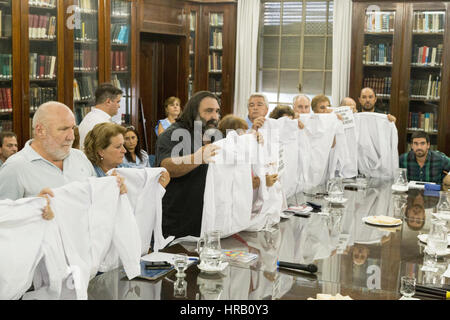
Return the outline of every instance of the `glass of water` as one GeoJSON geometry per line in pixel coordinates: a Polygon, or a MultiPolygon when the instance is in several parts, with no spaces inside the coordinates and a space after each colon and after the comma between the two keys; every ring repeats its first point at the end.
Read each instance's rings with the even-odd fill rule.
{"type": "Polygon", "coordinates": [[[187,296],[187,281],[182,277],[180,278],[176,278],[178,279],[174,282],[174,297],[177,298],[186,298],[187,296]]]}
{"type": "Polygon", "coordinates": [[[404,276],[402,277],[401,278],[401,282],[400,293],[407,299],[412,297],[415,293],[416,280],[414,277],[404,276]]]}
{"type": "Polygon", "coordinates": [[[174,266],[177,271],[176,277],[182,278],[180,277],[185,277],[186,275],[184,271],[187,269],[188,259],[187,254],[183,253],[179,253],[181,254],[177,254],[174,258],[174,266]]]}
{"type": "Polygon", "coordinates": [[[365,189],[367,186],[368,182],[367,177],[363,174],[358,174],[356,178],[356,183],[358,187],[358,188],[365,189]]]}
{"type": "Polygon", "coordinates": [[[440,255],[444,255],[446,252],[448,242],[447,238],[447,234],[446,221],[440,219],[432,218],[431,223],[430,231],[428,235],[426,251],[427,249],[428,253],[436,256],[440,255]]]}

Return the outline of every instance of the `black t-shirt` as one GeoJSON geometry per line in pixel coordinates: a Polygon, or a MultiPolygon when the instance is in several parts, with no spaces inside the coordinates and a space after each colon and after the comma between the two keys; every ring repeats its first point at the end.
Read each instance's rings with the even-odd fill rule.
{"type": "MultiPolygon", "coordinates": [[[[172,178],[166,189],[166,193],[162,201],[162,209],[163,213],[162,224],[164,237],[173,236],[177,238],[190,235],[193,236],[200,236],[203,207],[203,199],[208,165],[203,164],[187,174],[178,178],[172,178]]],[[[173,134],[176,129],[183,129],[182,123],[177,122],[172,125],[158,137],[156,148],[156,166],[160,166],[162,161],[167,158],[185,156],[193,153],[201,147],[201,140],[194,144],[194,135],[193,130],[189,130],[190,140],[182,142],[182,140],[177,133],[173,134]],[[172,151],[176,146],[179,151],[176,155],[172,155],[172,151]],[[172,142],[172,136],[177,140],[172,142]]],[[[201,138],[201,132],[196,136],[201,138]]]]}

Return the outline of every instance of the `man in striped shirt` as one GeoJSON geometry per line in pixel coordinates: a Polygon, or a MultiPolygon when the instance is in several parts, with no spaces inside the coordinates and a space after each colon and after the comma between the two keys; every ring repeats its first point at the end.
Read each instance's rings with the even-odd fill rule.
{"type": "Polygon", "coordinates": [[[441,152],[430,150],[430,139],[427,133],[419,131],[412,134],[411,141],[411,151],[400,156],[399,163],[399,168],[407,168],[407,176],[408,180],[430,182],[447,185],[450,184],[450,158],[441,152]]]}

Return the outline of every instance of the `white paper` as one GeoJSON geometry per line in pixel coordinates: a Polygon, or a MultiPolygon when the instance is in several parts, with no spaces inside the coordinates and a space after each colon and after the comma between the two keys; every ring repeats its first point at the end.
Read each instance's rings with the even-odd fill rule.
{"type": "Polygon", "coordinates": [[[338,107],[332,108],[334,113],[339,114],[342,116],[343,120],[343,125],[344,129],[355,127],[355,123],[352,109],[349,107],[344,106],[342,107],[338,107]]]}

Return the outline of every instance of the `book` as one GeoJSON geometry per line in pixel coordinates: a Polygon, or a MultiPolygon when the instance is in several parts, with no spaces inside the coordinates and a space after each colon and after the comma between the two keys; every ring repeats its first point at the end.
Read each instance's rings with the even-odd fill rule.
{"type": "Polygon", "coordinates": [[[145,266],[146,262],[141,260],[140,264],[141,268],[141,274],[136,277],[148,280],[153,280],[151,281],[157,280],[161,278],[174,270],[174,269],[173,265],[171,268],[167,269],[146,269],[145,266]]]}
{"type": "Polygon", "coordinates": [[[223,249],[222,252],[225,257],[226,261],[233,262],[248,263],[258,258],[258,254],[247,252],[249,251],[239,250],[231,250],[223,249]]]}

